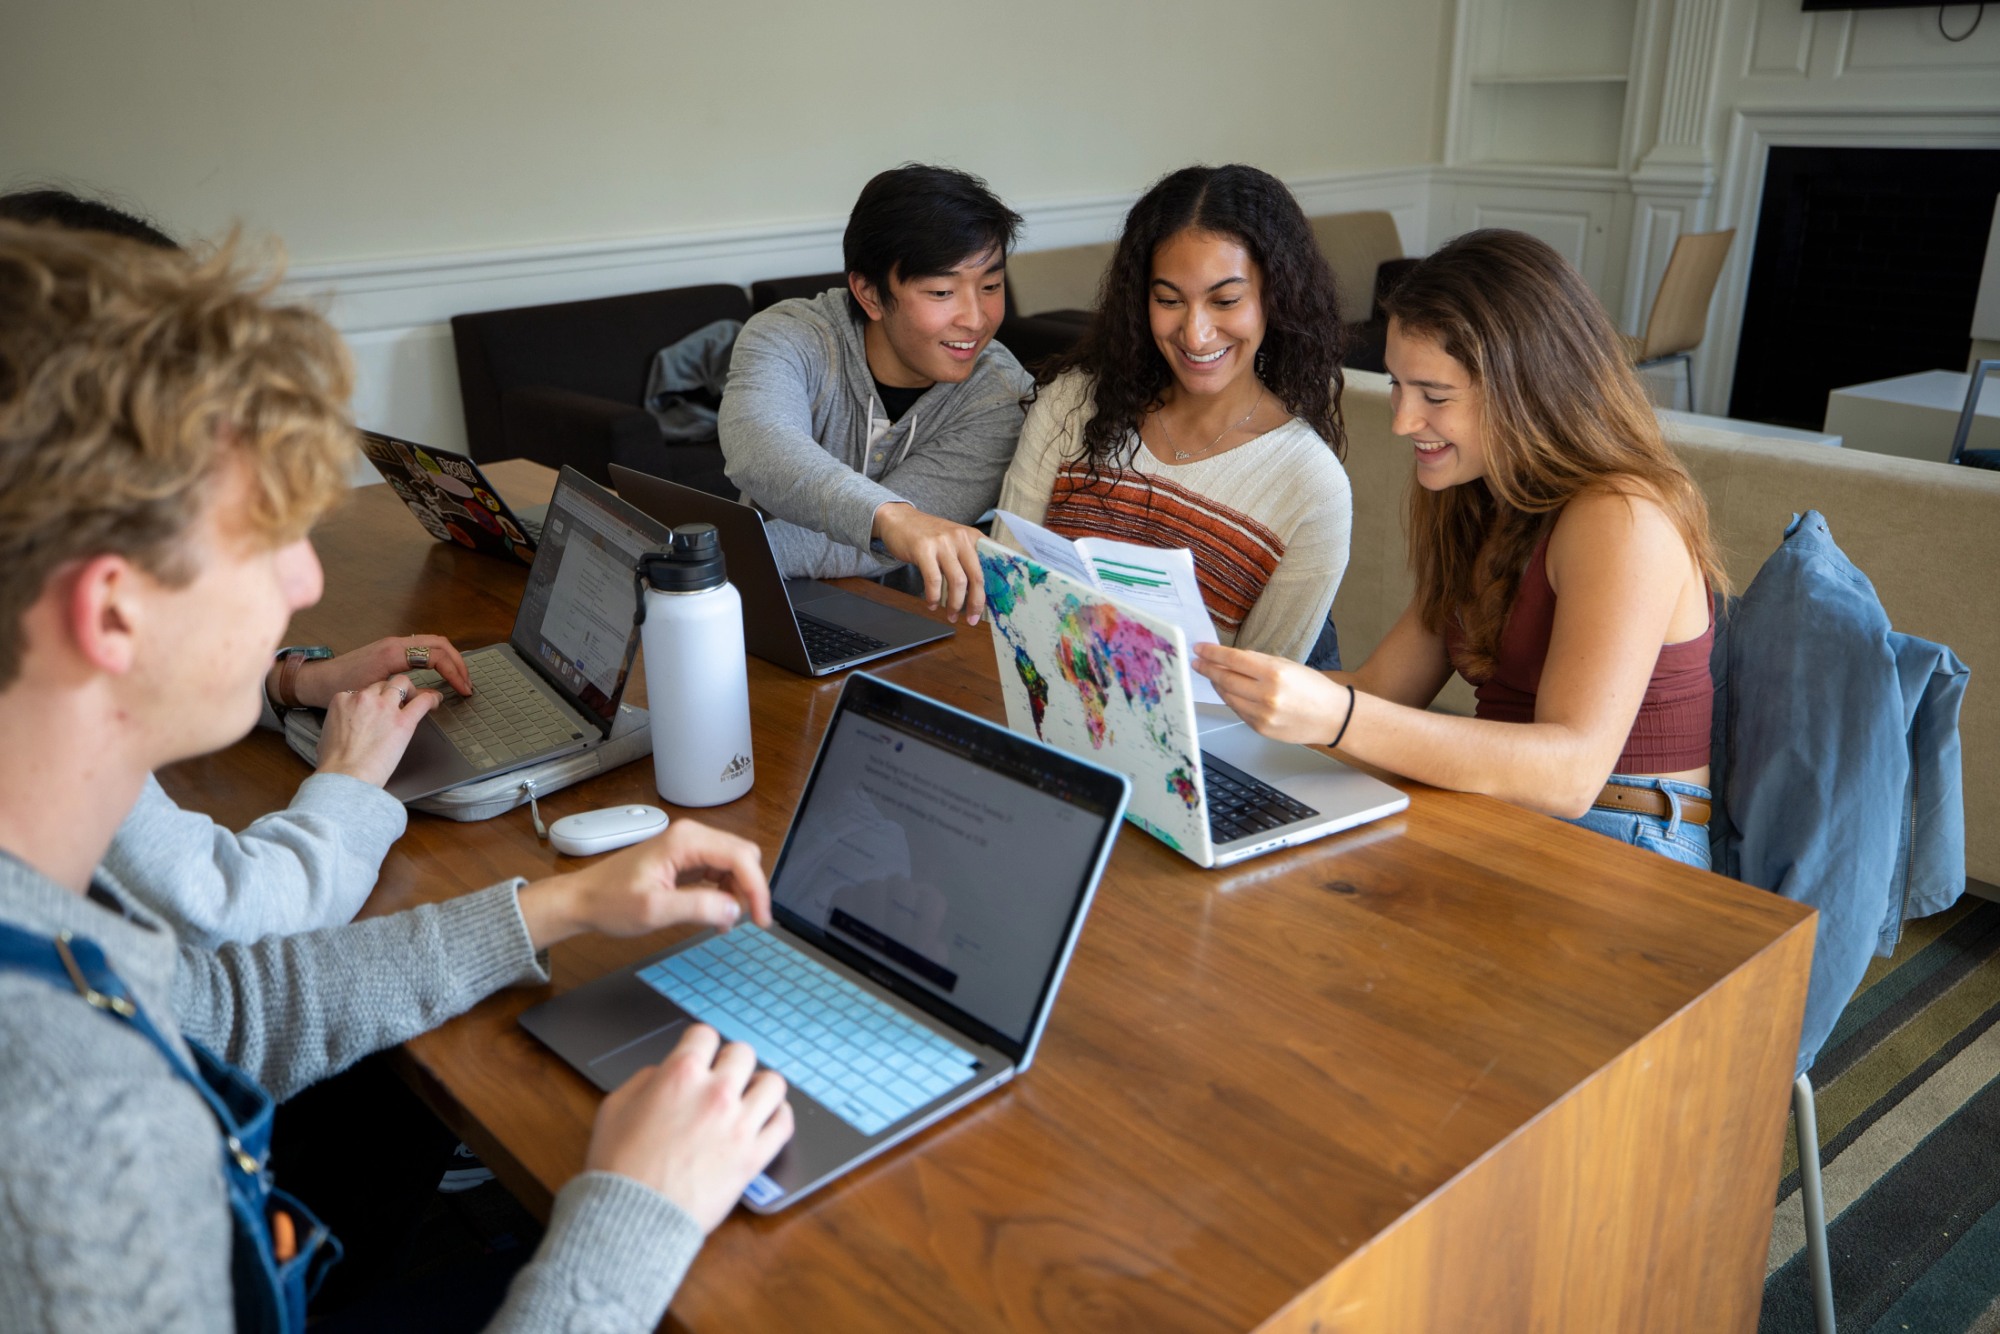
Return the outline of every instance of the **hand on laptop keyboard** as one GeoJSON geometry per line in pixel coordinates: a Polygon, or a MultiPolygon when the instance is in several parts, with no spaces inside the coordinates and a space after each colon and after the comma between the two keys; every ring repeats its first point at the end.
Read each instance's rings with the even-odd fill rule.
{"type": "MultiPolygon", "coordinates": [[[[629,1176],[674,1199],[707,1232],[720,1223],[746,1186],[791,1138],[793,1123],[781,1076],[756,1069],[756,1055],[743,1044],[722,1045],[714,1030],[695,1025],[667,1061],[641,1070],[604,1100],[588,1152],[585,1166],[629,1176]]],[[[580,870],[539,880],[518,892],[519,908],[533,948],[540,950],[588,930],[628,938],[668,926],[699,921],[727,929],[744,909],[760,925],[770,923],[769,889],[755,843],[682,819],[657,838],[608,856],[580,870]]]]}
{"type": "Polygon", "coordinates": [[[384,785],[395,771],[420,720],[438,706],[442,696],[434,690],[415,690],[405,701],[404,688],[397,677],[359,689],[343,691],[330,699],[319,742],[317,772],[344,774],[377,786],[384,785]]]}
{"type": "Polygon", "coordinates": [[[713,1029],[691,1026],[674,1052],[658,1065],[643,1068],[603,1100],[586,1155],[585,1169],[615,1172],[648,1186],[678,1204],[706,1234],[722,1223],[744,1190],[791,1138],[795,1125],[783,1078],[770,1070],[759,1070],[752,1050],[740,1043],[722,1044],[713,1029]]]}
{"type": "MultiPolygon", "coordinates": [[[[471,682],[464,659],[448,639],[434,634],[384,638],[330,658],[306,662],[297,668],[292,690],[297,707],[326,708],[334,695],[343,691],[356,690],[411,672],[413,667],[427,660],[428,666],[439,674],[436,678],[460,693],[470,692],[471,682]]],[[[274,701],[284,702],[279,686],[283,671],[282,660],[271,669],[266,688],[274,701]]]]}

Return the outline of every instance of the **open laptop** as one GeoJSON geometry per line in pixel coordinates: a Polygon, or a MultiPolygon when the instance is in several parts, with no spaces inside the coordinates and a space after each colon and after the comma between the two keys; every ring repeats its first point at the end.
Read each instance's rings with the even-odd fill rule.
{"type": "Polygon", "coordinates": [[[785,580],[780,571],[759,511],[753,507],[614,464],[609,469],[619,495],[668,526],[692,522],[713,523],[720,535],[730,578],[742,597],[747,652],[802,675],[825,675],[953,634],[951,625],[881,604],[811,579],[785,580]]]}
{"type": "Polygon", "coordinates": [[[509,642],[463,653],[475,687],[472,696],[459,697],[433,672],[412,674],[413,681],[443,690],[445,702],[421,721],[386,790],[400,800],[410,801],[450,787],[602,744],[612,731],[636,646],[634,570],[642,553],[669,545],[668,531],[574,469],[564,467],[548,507],[543,542],[536,551],[509,642]]]}
{"type": "Polygon", "coordinates": [[[494,556],[531,563],[540,538],[546,509],[545,505],[517,511],[510,508],[472,460],[465,455],[408,442],[378,432],[361,431],[362,452],[433,537],[494,556]]]}
{"type": "Polygon", "coordinates": [[[786,1076],[796,1136],[743,1195],[753,1211],[772,1213],[1029,1069],[1116,835],[1129,788],[1123,777],[866,674],[846,680],[770,878],[774,927],[701,932],[675,947],[524,1012],[521,1025],[604,1091],[669,1054],[692,1019],[753,1046],[761,1063],[786,1076]]]}
{"type": "Polygon", "coordinates": [[[1187,646],[1180,627],[1138,611],[988,539],[980,540],[980,554],[1002,690],[1010,728],[1129,774],[1134,788],[1128,818],[1202,867],[1222,866],[1327,835],[1407,808],[1407,795],[1316,750],[1263,738],[1224,706],[1195,707],[1187,646]]]}

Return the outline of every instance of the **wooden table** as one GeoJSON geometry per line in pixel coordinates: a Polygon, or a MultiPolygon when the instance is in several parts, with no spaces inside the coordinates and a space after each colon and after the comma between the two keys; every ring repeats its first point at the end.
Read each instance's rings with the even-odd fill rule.
{"type": "MultiPolygon", "coordinates": [[[[1223,872],[1202,872],[1129,826],[1123,831],[1034,1067],[1022,1079],[775,1218],[739,1211],[714,1234],[675,1301],[668,1323],[694,1330],[964,1329],[1591,1330],[1754,1329],[1814,927],[1804,908],[1491,800],[1410,785],[1412,807],[1388,821],[1223,872]]],[[[579,1169],[598,1094],[515,1025],[548,988],[503,993],[405,1048],[411,1080],[529,1206],[545,1215],[554,1191],[579,1169]]],[[[470,647],[506,637],[524,572],[429,540],[384,487],[368,486],[316,538],[329,574],[326,600],[299,616],[290,639],[350,646],[389,632],[444,631],[470,647]]],[[[382,912],[560,866],[521,811],[471,826],[415,814],[368,908],[382,912]]],[[[699,817],[776,849],[840,681],[811,682],[750,661],[758,784],[749,796],[699,817]]],[[[238,824],[280,803],[305,769],[263,732],[221,755],[177,767],[164,780],[177,798],[238,824]]],[[[1002,717],[985,625],[882,664],[880,674],[987,717],[1002,717]]],[[[668,936],[620,943],[589,938],[554,951],[554,991],[570,988],[660,947],[668,936]]],[[[550,797],[547,815],[657,799],[646,762],[550,797]]],[[[493,469],[501,487],[528,500],[551,485],[547,470],[518,462],[493,469]]]]}

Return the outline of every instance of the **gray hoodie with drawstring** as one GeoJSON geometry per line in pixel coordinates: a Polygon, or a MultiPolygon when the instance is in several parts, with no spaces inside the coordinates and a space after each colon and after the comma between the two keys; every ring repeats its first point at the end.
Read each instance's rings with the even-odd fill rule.
{"type": "Polygon", "coordinates": [[[851,313],[845,288],[834,288],[814,298],[781,301],[748,321],[736,342],[717,427],[728,476],[745,496],[772,517],[767,527],[782,570],[789,577],[875,576],[896,569],[898,562],[870,547],[874,514],[883,503],[905,500],[928,514],[971,524],[994,503],[1020,433],[1030,378],[1002,344],[988,343],[965,382],[936,384],[871,444],[875,423],[885,418],[865,355],[862,320],[851,313]]]}

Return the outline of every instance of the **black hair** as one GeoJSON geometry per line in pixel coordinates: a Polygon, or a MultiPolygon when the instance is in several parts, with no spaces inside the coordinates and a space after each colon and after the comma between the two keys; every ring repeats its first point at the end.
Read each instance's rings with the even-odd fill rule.
{"type": "Polygon", "coordinates": [[[1144,414],[1161,406],[1173,375],[1154,341],[1150,320],[1152,265],[1157,250],[1174,236],[1190,230],[1230,237],[1240,243],[1261,271],[1265,327],[1257,374],[1272,395],[1344,457],[1345,439],[1340,404],[1345,333],[1339,317],[1333,275],[1296,200],[1283,183],[1261,169],[1235,163],[1219,167],[1191,166],[1162,177],[1133,205],[1102,283],[1096,315],[1077,347],[1045,364],[1036,378],[1044,386],[1069,369],[1080,369],[1091,382],[1091,415],[1080,434],[1087,486],[1095,483],[1103,466],[1123,467],[1130,462],[1144,414]]]}
{"type": "MultiPolygon", "coordinates": [[[[996,250],[1003,260],[1017,237],[1023,219],[995,196],[982,179],[954,168],[910,163],[876,175],[865,185],[852,210],[843,238],[844,269],[872,284],[886,307],[894,304],[891,278],[908,279],[946,273],[968,258],[996,250]]],[[[848,304],[857,319],[866,316],[850,290],[848,304]]]]}
{"type": "Polygon", "coordinates": [[[82,197],[65,190],[50,187],[27,189],[0,195],[0,218],[28,224],[51,223],[67,230],[106,233],[132,239],[161,249],[179,250],[179,244],[150,222],[102,201],[82,197]]]}

